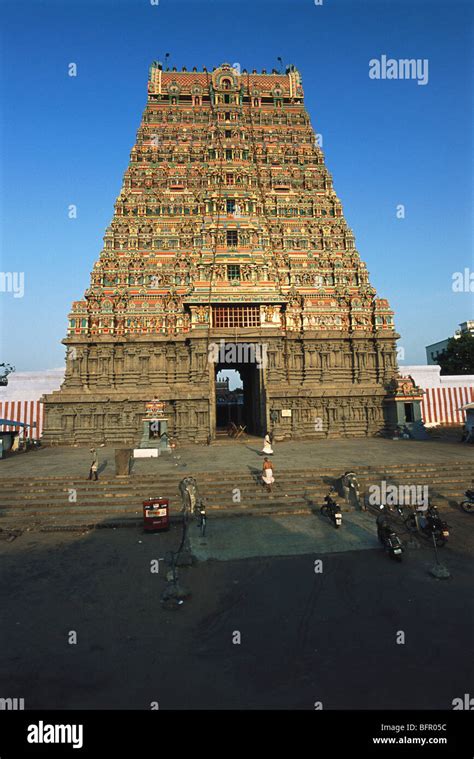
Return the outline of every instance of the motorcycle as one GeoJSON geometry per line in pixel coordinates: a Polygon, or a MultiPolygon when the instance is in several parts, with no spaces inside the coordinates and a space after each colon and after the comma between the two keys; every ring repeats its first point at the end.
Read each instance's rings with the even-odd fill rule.
{"type": "Polygon", "coordinates": [[[467,500],[463,500],[460,505],[463,510],[467,513],[474,513],[474,489],[468,489],[465,493],[467,500]]]}
{"type": "Polygon", "coordinates": [[[381,512],[377,519],[377,535],[379,540],[391,558],[399,562],[402,562],[402,555],[404,550],[403,545],[400,539],[393,529],[389,522],[386,514],[384,505],[380,505],[381,512]]]}
{"type": "Polygon", "coordinates": [[[414,511],[405,521],[406,528],[412,533],[417,532],[424,537],[431,539],[433,535],[438,548],[445,545],[449,536],[449,527],[447,523],[441,519],[435,507],[429,504],[423,524],[421,520],[422,514],[418,511],[414,511]]]}
{"type": "Polygon", "coordinates": [[[205,537],[206,523],[207,522],[206,515],[206,511],[204,503],[203,504],[202,499],[199,504],[199,520],[198,527],[200,531],[201,537],[205,537]]]}
{"type": "Polygon", "coordinates": [[[402,522],[404,522],[406,518],[405,515],[404,507],[401,505],[397,504],[395,507],[396,510],[401,519],[402,522]]]}
{"type": "Polygon", "coordinates": [[[401,540],[395,532],[389,527],[378,530],[378,537],[385,549],[389,554],[391,558],[399,562],[402,562],[403,546],[401,540]]]}
{"type": "Polygon", "coordinates": [[[324,498],[325,503],[321,507],[320,512],[323,516],[327,516],[333,523],[337,530],[342,524],[342,514],[338,505],[334,500],[330,494],[335,491],[331,490],[324,498]]]}

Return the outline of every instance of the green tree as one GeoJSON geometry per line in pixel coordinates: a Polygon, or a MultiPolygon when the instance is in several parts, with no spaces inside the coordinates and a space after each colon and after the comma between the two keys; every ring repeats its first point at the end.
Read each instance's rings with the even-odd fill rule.
{"type": "Polygon", "coordinates": [[[474,336],[469,333],[465,333],[458,338],[450,338],[446,350],[441,353],[437,358],[437,362],[441,367],[441,375],[449,375],[474,374],[474,336]]]}

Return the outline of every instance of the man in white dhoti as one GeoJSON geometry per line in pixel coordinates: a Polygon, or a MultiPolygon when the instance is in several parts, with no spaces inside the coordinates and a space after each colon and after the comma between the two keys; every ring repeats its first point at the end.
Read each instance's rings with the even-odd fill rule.
{"type": "Polygon", "coordinates": [[[274,453],[272,447],[270,438],[268,434],[266,434],[264,440],[264,446],[262,450],[262,453],[270,455],[274,453]]]}
{"type": "Polygon", "coordinates": [[[273,474],[273,468],[271,463],[266,456],[263,465],[262,480],[265,485],[267,492],[271,492],[272,485],[275,481],[273,474]]]}

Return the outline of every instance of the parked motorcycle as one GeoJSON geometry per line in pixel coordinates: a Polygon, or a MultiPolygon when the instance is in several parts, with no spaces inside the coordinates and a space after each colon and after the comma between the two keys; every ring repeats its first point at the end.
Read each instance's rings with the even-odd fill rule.
{"type": "Polygon", "coordinates": [[[404,549],[401,541],[397,534],[390,528],[382,528],[378,533],[378,537],[385,549],[389,554],[391,558],[401,563],[404,549]]]}
{"type": "Polygon", "coordinates": [[[406,528],[411,532],[417,532],[424,537],[432,540],[433,535],[437,546],[441,547],[445,545],[449,536],[449,527],[447,523],[441,519],[436,508],[430,504],[425,513],[418,511],[414,511],[405,521],[406,528]]]}
{"type": "Polygon", "coordinates": [[[324,498],[325,503],[321,507],[320,512],[323,516],[327,516],[333,523],[336,529],[342,525],[342,514],[338,505],[334,500],[331,495],[331,493],[336,491],[332,490],[324,498]]]}
{"type": "Polygon", "coordinates": [[[404,522],[406,518],[404,509],[405,508],[401,505],[398,504],[394,507],[400,517],[402,522],[404,522]]]}
{"type": "Polygon", "coordinates": [[[398,562],[402,562],[402,555],[404,550],[403,545],[400,539],[393,529],[389,521],[384,505],[380,505],[380,513],[377,519],[377,535],[379,540],[390,557],[398,562]]]}
{"type": "Polygon", "coordinates": [[[198,527],[200,531],[201,537],[205,537],[206,523],[207,523],[206,512],[205,506],[202,500],[200,500],[199,507],[199,518],[198,527]]]}
{"type": "Polygon", "coordinates": [[[468,489],[465,493],[467,500],[463,500],[460,505],[463,510],[467,513],[474,513],[474,489],[468,489]]]}

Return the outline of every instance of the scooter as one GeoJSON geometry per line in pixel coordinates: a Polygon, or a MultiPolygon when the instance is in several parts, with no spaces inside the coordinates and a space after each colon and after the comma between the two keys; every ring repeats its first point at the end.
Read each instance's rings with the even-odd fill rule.
{"type": "Polygon", "coordinates": [[[331,496],[331,492],[336,492],[332,489],[324,499],[325,503],[321,507],[320,512],[323,516],[327,516],[333,523],[337,530],[342,524],[342,514],[338,505],[331,496]]]}
{"type": "Polygon", "coordinates": [[[431,540],[433,535],[434,536],[437,547],[443,547],[447,542],[449,535],[449,527],[447,523],[441,519],[435,507],[429,504],[425,517],[425,522],[423,526],[420,521],[422,514],[418,511],[414,511],[405,521],[406,528],[411,532],[417,532],[421,535],[431,540]]]}
{"type": "Polygon", "coordinates": [[[463,500],[460,505],[463,510],[467,513],[474,513],[474,489],[468,489],[465,493],[467,500],[463,500]]]}

